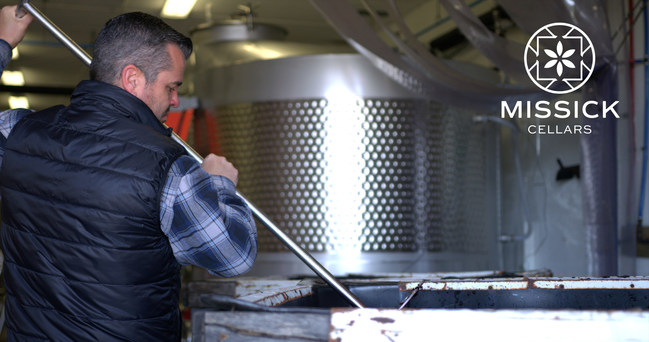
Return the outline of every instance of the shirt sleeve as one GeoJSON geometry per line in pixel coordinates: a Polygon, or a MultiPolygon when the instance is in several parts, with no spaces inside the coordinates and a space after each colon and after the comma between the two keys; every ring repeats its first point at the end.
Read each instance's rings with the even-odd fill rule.
{"type": "MultiPolygon", "coordinates": [[[[2,154],[0,157],[0,164],[1,162],[1,158],[4,154],[4,150],[7,138],[10,132],[18,121],[27,114],[33,112],[28,109],[11,109],[0,112],[0,149],[2,154]]],[[[6,66],[11,60],[11,54],[12,50],[10,44],[0,38],[0,75],[3,73],[6,66]]]]}
{"type": "MultiPolygon", "coordinates": [[[[28,114],[33,112],[28,109],[12,109],[0,112],[0,170],[1,168],[5,151],[6,143],[9,134],[18,121],[28,114]]],[[[4,69],[11,60],[12,52],[11,46],[4,40],[0,39],[0,75],[4,70],[4,69]]]]}
{"type": "Polygon", "coordinates": [[[204,171],[197,162],[187,155],[175,160],[169,172],[161,199],[161,229],[168,237],[175,257],[181,265],[194,265],[205,268],[213,275],[230,277],[242,274],[251,269],[257,255],[257,230],[250,210],[236,194],[234,185],[227,177],[211,175],[204,171]]]}
{"type": "Polygon", "coordinates": [[[11,60],[12,56],[12,49],[9,43],[4,40],[0,39],[0,70],[4,71],[5,68],[11,60]]]}

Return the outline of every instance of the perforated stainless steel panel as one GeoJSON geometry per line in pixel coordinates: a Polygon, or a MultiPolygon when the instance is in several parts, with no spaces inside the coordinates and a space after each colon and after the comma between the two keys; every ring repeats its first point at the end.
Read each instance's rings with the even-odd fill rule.
{"type": "MultiPolygon", "coordinates": [[[[202,105],[210,111],[198,124],[197,131],[208,135],[211,150],[226,156],[240,171],[239,190],[286,233],[334,272],[369,272],[485,269],[494,266],[496,243],[496,201],[493,171],[496,127],[472,121],[475,113],[453,110],[410,94],[379,72],[360,56],[344,55],[319,55],[254,62],[223,67],[207,67],[197,74],[197,89],[202,105]]],[[[289,252],[259,223],[259,257],[254,274],[292,274],[302,272],[299,261],[289,252]]]]}
{"type": "MultiPolygon", "coordinates": [[[[356,252],[363,251],[414,251],[416,230],[414,222],[414,145],[412,140],[413,104],[407,101],[366,100],[338,103],[334,100],[314,99],[299,101],[271,102],[225,106],[216,110],[222,152],[236,164],[242,176],[238,187],[276,223],[305,248],[311,251],[356,252]]],[[[265,231],[259,231],[260,249],[266,251],[281,250],[281,244],[265,231]]]]}
{"type": "Polygon", "coordinates": [[[475,113],[461,111],[433,103],[422,120],[422,157],[424,165],[418,176],[422,185],[418,203],[420,216],[424,221],[420,222],[426,229],[426,248],[430,251],[446,251],[479,253],[486,252],[493,244],[494,225],[486,220],[487,202],[495,199],[489,197],[486,187],[488,181],[486,170],[487,143],[486,126],[473,122],[475,113]]]}
{"type": "MultiPolygon", "coordinates": [[[[485,251],[488,231],[485,227],[485,187],[483,127],[473,123],[471,113],[450,112],[444,107],[415,100],[358,99],[341,104],[325,98],[295,101],[280,101],[224,106],[215,110],[222,152],[240,169],[239,189],[269,217],[307,250],[317,252],[355,253],[364,252],[409,252],[424,248],[430,251],[485,251]]],[[[264,229],[259,230],[260,251],[282,251],[284,246],[264,229]]]]}

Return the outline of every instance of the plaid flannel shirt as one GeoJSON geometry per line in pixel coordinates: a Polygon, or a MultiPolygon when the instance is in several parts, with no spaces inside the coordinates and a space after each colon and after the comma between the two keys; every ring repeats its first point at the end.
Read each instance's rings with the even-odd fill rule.
{"type": "MultiPolygon", "coordinates": [[[[200,167],[199,163],[189,156],[182,156],[175,161],[169,171],[160,201],[160,213],[161,229],[168,238],[176,260],[183,265],[194,265],[205,268],[212,274],[225,277],[236,276],[249,270],[255,260],[257,252],[257,232],[250,210],[236,194],[234,183],[225,177],[209,174],[200,167]]],[[[0,168],[4,155],[6,139],[17,122],[32,111],[25,109],[12,109],[0,113],[0,168]]],[[[4,68],[11,59],[11,47],[0,39],[0,67],[4,68]]]]}

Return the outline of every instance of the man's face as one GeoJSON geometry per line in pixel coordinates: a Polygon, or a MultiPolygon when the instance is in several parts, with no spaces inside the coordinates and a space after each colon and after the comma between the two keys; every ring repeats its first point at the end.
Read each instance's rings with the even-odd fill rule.
{"type": "Polygon", "coordinates": [[[165,122],[170,108],[179,106],[178,89],[182,83],[185,66],[185,60],[182,51],[176,45],[170,44],[166,48],[170,56],[172,68],[169,70],[164,70],[159,73],[155,81],[146,83],[142,93],[138,97],[147,104],[154,114],[161,122],[165,122]]]}

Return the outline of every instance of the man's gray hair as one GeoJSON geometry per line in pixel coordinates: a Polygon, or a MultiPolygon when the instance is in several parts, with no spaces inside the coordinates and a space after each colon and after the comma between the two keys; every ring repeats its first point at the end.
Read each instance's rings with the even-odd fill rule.
{"type": "Polygon", "coordinates": [[[178,45],[186,60],[191,54],[193,47],[190,39],[172,28],[157,17],[140,12],[132,12],[115,17],[107,22],[95,41],[93,59],[90,68],[90,79],[101,81],[115,85],[119,84],[122,69],[132,63],[144,73],[147,83],[155,81],[159,73],[164,70],[172,69],[171,57],[166,49],[169,44],[178,45]]]}

